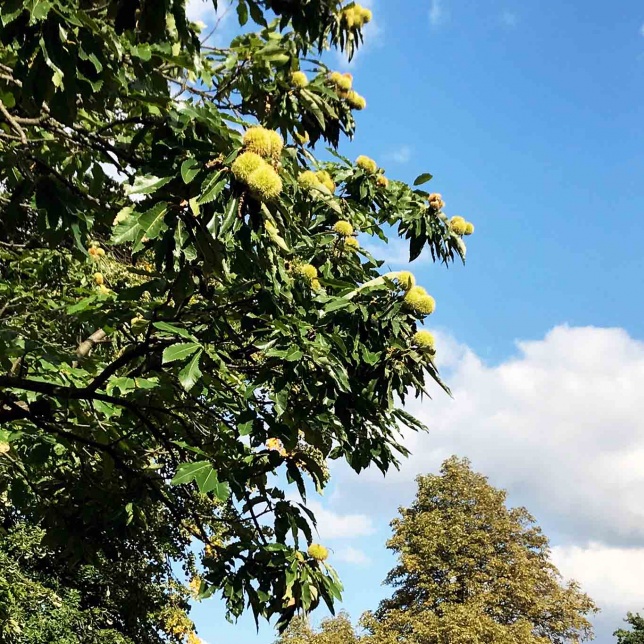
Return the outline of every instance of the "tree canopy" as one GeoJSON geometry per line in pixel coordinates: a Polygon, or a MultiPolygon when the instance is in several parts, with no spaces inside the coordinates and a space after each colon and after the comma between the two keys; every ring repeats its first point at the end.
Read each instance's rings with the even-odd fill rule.
{"type": "Polygon", "coordinates": [[[285,631],[279,635],[275,644],[358,644],[360,639],[353,626],[348,613],[342,611],[336,616],[323,619],[317,629],[312,627],[307,616],[299,615],[292,620],[285,631]]]}
{"type": "Polygon", "coordinates": [[[638,614],[628,613],[625,621],[629,624],[629,630],[621,629],[617,630],[614,634],[617,638],[618,644],[644,644],[644,618],[638,614]]]}
{"type": "MultiPolygon", "coordinates": [[[[399,401],[423,393],[427,377],[440,383],[433,360],[435,339],[419,325],[435,308],[434,300],[409,272],[382,274],[382,263],[359,245],[358,234],[385,241],[392,234],[408,239],[411,261],[425,251],[444,265],[466,256],[462,238],[474,229],[463,217],[446,217],[441,196],[422,189],[431,176],[424,171],[411,186],[386,176],[376,161],[360,153],[354,162],[336,152],[342,139],[354,135],[356,113],[366,107],[351,78],[315,60],[330,46],[352,56],[372,13],[356,4],[325,0],[236,0],[233,4],[242,32],[226,47],[218,47],[187,18],[184,0],[6,0],[0,4],[0,489],[3,555],[14,563],[2,571],[4,587],[32,583],[63,598],[69,618],[140,643],[196,638],[186,612],[184,572],[201,598],[220,592],[233,618],[249,606],[255,617],[277,617],[283,626],[297,612],[339,599],[342,586],[313,538],[314,516],[304,504],[308,482],[320,490],[328,483],[328,459],[344,459],[356,472],[373,465],[386,473],[406,452],[399,433],[400,423],[418,431],[423,426],[399,408],[399,401]],[[13,557],[15,536],[31,554],[13,557]],[[289,485],[297,487],[303,502],[289,500],[289,485]]],[[[19,637],[8,611],[22,616],[20,591],[0,595],[3,636],[10,643],[19,637]]]]}
{"type": "Polygon", "coordinates": [[[411,507],[400,509],[400,516],[392,522],[394,533],[387,545],[398,557],[398,565],[388,573],[386,582],[395,589],[392,596],[382,602],[375,613],[364,615],[363,622],[369,631],[364,644],[414,643],[441,644],[446,642],[528,644],[575,642],[592,637],[592,627],[586,616],[596,611],[595,603],[573,582],[562,583],[560,574],[551,561],[548,540],[525,508],[506,508],[506,492],[492,487],[485,477],[473,471],[468,460],[452,457],[443,464],[439,475],[418,476],[418,493],[411,507]]]}

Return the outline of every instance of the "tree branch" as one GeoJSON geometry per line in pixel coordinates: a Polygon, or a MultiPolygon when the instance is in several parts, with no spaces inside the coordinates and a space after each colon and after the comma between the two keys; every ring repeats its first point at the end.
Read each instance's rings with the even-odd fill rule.
{"type": "Polygon", "coordinates": [[[0,113],[2,113],[14,131],[18,134],[21,141],[24,145],[28,145],[28,140],[25,132],[21,126],[16,120],[8,111],[5,106],[2,100],[0,98],[0,113]]]}
{"type": "Polygon", "coordinates": [[[103,329],[98,329],[79,345],[77,349],[76,354],[79,358],[83,358],[87,357],[94,346],[98,343],[105,339],[107,335],[103,329]]]}
{"type": "Polygon", "coordinates": [[[128,350],[127,350],[120,356],[105,368],[86,388],[90,392],[95,391],[108,381],[108,379],[122,367],[129,363],[132,359],[145,355],[151,347],[146,342],[128,350]]]}
{"type": "Polygon", "coordinates": [[[29,417],[30,411],[27,403],[20,401],[15,402],[5,397],[0,408],[0,423],[6,423],[29,417]]]}

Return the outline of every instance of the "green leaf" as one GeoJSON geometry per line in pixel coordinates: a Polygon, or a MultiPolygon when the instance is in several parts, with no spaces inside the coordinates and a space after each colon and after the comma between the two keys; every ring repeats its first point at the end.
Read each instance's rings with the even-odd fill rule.
{"type": "Polygon", "coordinates": [[[423,173],[416,178],[413,185],[416,186],[421,185],[429,181],[433,178],[433,175],[432,175],[428,173],[423,173]]]}
{"type": "Polygon", "coordinates": [[[209,203],[213,201],[223,189],[227,183],[225,177],[222,178],[222,172],[220,171],[207,177],[203,182],[201,188],[201,194],[196,201],[198,205],[209,203]]]}
{"type": "Polygon", "coordinates": [[[188,339],[195,340],[194,336],[189,332],[185,329],[176,326],[166,322],[161,321],[153,323],[153,326],[161,331],[188,339]]]}
{"type": "Polygon", "coordinates": [[[141,228],[150,239],[156,238],[162,231],[167,229],[164,219],[167,212],[167,202],[159,202],[147,211],[140,215],[138,219],[138,223],[141,228]]]}
{"type": "Polygon", "coordinates": [[[201,348],[199,344],[194,342],[190,342],[186,343],[178,343],[165,348],[162,357],[162,363],[165,364],[185,359],[201,348]]]}
{"type": "Polygon", "coordinates": [[[238,215],[239,199],[233,197],[227,206],[225,217],[223,221],[220,229],[218,233],[218,237],[223,236],[232,226],[235,220],[238,215]]]}
{"type": "Polygon", "coordinates": [[[253,419],[245,422],[238,425],[238,430],[240,434],[240,436],[244,436],[248,435],[252,431],[254,423],[253,419]]]}
{"type": "Polygon", "coordinates": [[[191,360],[179,373],[179,379],[180,383],[186,391],[190,391],[201,377],[202,373],[199,368],[199,363],[203,350],[199,350],[191,360]]]}
{"type": "Polygon", "coordinates": [[[239,0],[239,5],[238,3],[237,10],[238,18],[240,26],[244,26],[247,23],[249,14],[248,11],[248,7],[244,0],[239,0]]]}
{"type": "Polygon", "coordinates": [[[154,377],[155,378],[134,378],[136,388],[143,389],[150,389],[155,388],[159,386],[159,382],[158,378],[154,377]]]}
{"type": "Polygon", "coordinates": [[[285,360],[293,362],[301,360],[303,354],[299,347],[295,346],[291,346],[284,357],[285,360]]]}
{"type": "Polygon", "coordinates": [[[326,128],[325,117],[320,107],[316,102],[316,98],[314,94],[308,90],[301,90],[300,95],[300,100],[308,110],[312,112],[314,116],[323,130],[326,128]]]}
{"type": "Polygon", "coordinates": [[[36,20],[42,20],[46,17],[49,12],[51,8],[52,4],[49,0],[29,0],[25,3],[27,8],[30,12],[32,17],[32,23],[36,20]]]}
{"type": "Polygon", "coordinates": [[[171,485],[179,485],[188,483],[194,480],[199,473],[205,470],[212,470],[211,464],[207,461],[199,461],[192,463],[184,463],[179,466],[175,475],[171,481],[171,485]]]}
{"type": "Polygon", "coordinates": [[[184,183],[189,184],[195,177],[199,172],[201,168],[201,164],[195,159],[191,158],[184,161],[182,164],[180,172],[184,183]]]}
{"type": "Polygon", "coordinates": [[[267,23],[263,15],[262,11],[257,5],[254,0],[250,0],[249,6],[250,10],[251,18],[252,16],[253,21],[259,25],[266,27],[267,23]]]}
{"type": "Polygon", "coordinates": [[[351,388],[346,370],[343,365],[339,363],[329,364],[328,366],[329,372],[338,384],[341,390],[347,392],[351,391],[351,388]]]}
{"type": "Polygon", "coordinates": [[[18,17],[23,12],[23,0],[5,0],[0,7],[0,22],[5,26],[18,17]]]}
{"type": "Polygon", "coordinates": [[[134,45],[131,46],[130,51],[132,55],[137,57],[144,61],[150,61],[152,54],[151,49],[149,44],[145,43],[144,44],[134,45]]]}
{"type": "Polygon", "coordinates": [[[16,103],[14,95],[9,90],[5,91],[0,88],[0,99],[4,104],[5,108],[12,109],[16,103]]]}
{"type": "Polygon", "coordinates": [[[124,377],[114,377],[109,380],[106,387],[108,394],[111,394],[115,389],[123,393],[136,389],[136,383],[134,378],[124,377]]]}
{"type": "Polygon", "coordinates": [[[328,313],[337,310],[348,307],[354,305],[351,301],[342,297],[338,298],[335,298],[326,304],[323,310],[328,313]]]}
{"type": "Polygon", "coordinates": [[[88,309],[97,300],[96,296],[90,296],[83,299],[73,305],[68,307],[66,311],[68,315],[72,315],[88,309]]]}
{"type": "Polygon", "coordinates": [[[209,463],[208,467],[202,469],[196,473],[195,478],[200,492],[207,493],[216,489],[219,485],[217,473],[209,463]]]}
{"type": "Polygon", "coordinates": [[[130,195],[137,194],[151,194],[157,191],[157,190],[171,181],[173,177],[161,177],[161,178],[151,175],[145,175],[141,176],[137,176],[134,181],[133,185],[125,187],[126,194],[130,195]]]}
{"type": "Polygon", "coordinates": [[[189,205],[192,212],[195,217],[199,216],[200,212],[199,203],[198,198],[194,197],[189,200],[189,205]]]}
{"type": "Polygon", "coordinates": [[[214,496],[222,501],[226,500],[229,495],[229,489],[227,484],[219,482],[217,473],[209,461],[199,461],[194,463],[185,463],[179,466],[175,475],[171,481],[171,485],[179,485],[188,483],[195,481],[200,492],[205,493],[214,492],[214,496]]]}
{"type": "Polygon", "coordinates": [[[134,242],[142,232],[141,228],[138,222],[138,214],[133,214],[134,207],[128,206],[121,209],[117,215],[117,219],[118,223],[114,226],[111,241],[115,244],[121,244],[127,242],[134,242]]]}

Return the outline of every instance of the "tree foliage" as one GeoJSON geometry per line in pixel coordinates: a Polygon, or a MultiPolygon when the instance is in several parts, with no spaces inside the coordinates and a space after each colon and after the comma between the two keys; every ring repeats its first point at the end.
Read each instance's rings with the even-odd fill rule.
{"type": "Polygon", "coordinates": [[[83,642],[90,644],[133,644],[136,640],[122,635],[125,629],[134,636],[145,636],[146,628],[153,629],[162,616],[168,613],[167,595],[174,590],[178,611],[184,614],[187,607],[187,592],[179,586],[168,587],[152,568],[155,563],[139,558],[135,553],[126,561],[98,562],[92,566],[86,564],[65,571],[42,543],[42,530],[19,523],[9,531],[4,531],[0,543],[0,642],[19,642],[23,644],[47,644],[53,642],[64,644],[83,642]]]}
{"type": "Polygon", "coordinates": [[[347,613],[343,611],[336,616],[323,619],[320,624],[319,628],[312,628],[307,616],[296,616],[289,624],[287,628],[276,640],[275,644],[358,644],[359,637],[355,630],[347,613]]]}
{"type": "Polygon", "coordinates": [[[284,625],[295,613],[340,598],[341,585],[331,567],[307,553],[315,518],[303,503],[288,500],[284,483],[295,485],[305,501],[307,480],[321,490],[328,480],[328,459],[344,459],[356,472],[372,465],[386,472],[406,451],[399,438],[399,423],[421,430],[421,424],[396,407],[397,401],[423,392],[426,377],[440,382],[433,361],[433,339],[414,334],[436,303],[409,273],[380,275],[381,262],[359,247],[356,232],[385,240],[392,233],[408,239],[411,260],[427,248],[435,260],[446,264],[466,254],[462,236],[474,229],[460,218],[447,220],[440,195],[420,189],[432,176],[423,172],[412,186],[387,178],[375,162],[361,154],[355,164],[336,152],[342,138],[354,134],[354,113],[367,105],[347,77],[311,58],[332,46],[352,56],[371,12],[331,0],[238,0],[233,4],[241,26],[256,26],[220,49],[186,19],[184,0],[8,0],[0,4],[0,466],[1,520],[8,535],[22,527],[41,535],[45,571],[20,564],[14,578],[32,578],[62,594],[80,592],[81,604],[110,617],[96,628],[109,628],[140,643],[194,637],[171,561],[196,578],[200,597],[221,593],[233,617],[249,606],[256,618],[277,616],[284,625]],[[111,592],[104,603],[82,575],[93,569],[111,592]],[[127,593],[135,576],[140,593],[135,603],[127,593]],[[315,158],[322,144],[330,145],[328,162],[315,158]],[[196,562],[192,553],[195,542],[202,544],[196,562]]]}
{"type": "Polygon", "coordinates": [[[580,590],[576,582],[563,583],[559,573],[552,563],[547,539],[524,508],[506,508],[506,492],[493,488],[485,477],[471,470],[469,462],[452,457],[443,464],[440,475],[419,476],[417,497],[410,507],[401,509],[400,516],[392,522],[394,533],[387,546],[400,557],[385,581],[395,589],[392,597],[383,601],[375,613],[365,615],[363,621],[369,632],[365,644],[409,643],[438,644],[450,642],[527,644],[576,642],[593,636],[591,626],[586,616],[596,611],[594,602],[580,590]]]}
{"type": "Polygon", "coordinates": [[[628,613],[625,621],[629,624],[629,630],[621,629],[617,630],[614,634],[617,638],[618,644],[644,644],[644,618],[637,614],[628,613]]]}

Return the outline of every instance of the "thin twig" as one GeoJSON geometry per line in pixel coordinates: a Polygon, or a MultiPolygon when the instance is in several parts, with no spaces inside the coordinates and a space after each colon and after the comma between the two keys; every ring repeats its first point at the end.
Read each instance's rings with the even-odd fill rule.
{"type": "Polygon", "coordinates": [[[18,134],[22,143],[27,146],[28,140],[25,132],[21,126],[16,120],[8,111],[5,106],[2,100],[0,98],[0,112],[4,115],[8,122],[12,127],[18,134]]]}
{"type": "Polygon", "coordinates": [[[9,82],[13,83],[18,86],[22,88],[22,83],[20,80],[13,78],[13,76],[5,74],[0,74],[0,78],[9,82]]]}
{"type": "Polygon", "coordinates": [[[230,2],[227,8],[219,15],[215,24],[211,31],[201,40],[200,45],[204,45],[212,36],[219,27],[221,22],[225,18],[232,7],[232,2],[230,2]]]}

